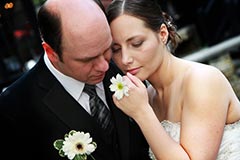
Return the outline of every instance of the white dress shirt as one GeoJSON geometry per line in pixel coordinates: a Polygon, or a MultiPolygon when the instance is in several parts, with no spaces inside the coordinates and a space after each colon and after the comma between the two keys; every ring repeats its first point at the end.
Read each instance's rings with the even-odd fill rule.
{"type": "MultiPolygon", "coordinates": [[[[44,55],[44,61],[46,65],[50,71],[57,79],[62,85],[69,94],[86,110],[89,114],[91,113],[89,105],[89,97],[83,90],[85,83],[83,82],[81,82],[58,71],[52,64],[48,58],[47,54],[45,52],[44,55]]],[[[96,84],[96,91],[98,95],[103,101],[106,105],[108,107],[106,100],[103,83],[101,81],[100,83],[96,84]]]]}

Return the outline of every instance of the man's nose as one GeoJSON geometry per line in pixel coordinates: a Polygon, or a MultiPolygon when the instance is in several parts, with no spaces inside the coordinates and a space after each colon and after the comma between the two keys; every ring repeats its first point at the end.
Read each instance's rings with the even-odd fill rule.
{"type": "Polygon", "coordinates": [[[98,71],[106,72],[109,68],[109,61],[108,63],[107,58],[106,60],[104,56],[100,56],[96,63],[96,66],[95,66],[98,71]]]}

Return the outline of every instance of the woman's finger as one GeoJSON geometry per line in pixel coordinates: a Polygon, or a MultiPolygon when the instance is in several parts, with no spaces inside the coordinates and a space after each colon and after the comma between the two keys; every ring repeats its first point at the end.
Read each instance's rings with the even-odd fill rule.
{"type": "Polygon", "coordinates": [[[123,79],[125,83],[126,83],[129,88],[133,87],[137,87],[136,86],[132,80],[127,76],[124,76],[123,79]]]}
{"type": "Polygon", "coordinates": [[[140,87],[144,86],[144,85],[140,79],[128,72],[127,72],[126,76],[127,74],[127,76],[131,81],[133,83],[138,87],[140,87]]]}

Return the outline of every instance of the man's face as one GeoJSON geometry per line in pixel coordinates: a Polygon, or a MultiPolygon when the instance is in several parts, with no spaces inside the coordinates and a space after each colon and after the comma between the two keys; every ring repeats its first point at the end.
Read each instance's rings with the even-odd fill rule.
{"type": "Polygon", "coordinates": [[[95,84],[100,82],[104,79],[105,74],[109,67],[109,62],[111,58],[112,54],[111,49],[112,39],[110,29],[106,22],[99,21],[96,25],[92,25],[85,30],[84,33],[79,33],[78,29],[76,28],[70,30],[63,27],[62,44],[62,62],[59,57],[54,65],[59,71],[66,75],[83,82],[90,84],[95,84]]]}
{"type": "Polygon", "coordinates": [[[62,41],[61,46],[62,52],[62,56],[61,58],[56,55],[51,61],[56,69],[64,74],[82,82],[90,84],[95,84],[100,82],[104,79],[105,74],[109,67],[109,62],[111,58],[111,48],[112,40],[110,28],[108,24],[107,20],[103,12],[95,2],[91,1],[86,1],[86,3],[82,3],[82,1],[67,1],[67,3],[65,4],[59,2],[58,7],[58,12],[61,22],[61,29],[62,41]]]}

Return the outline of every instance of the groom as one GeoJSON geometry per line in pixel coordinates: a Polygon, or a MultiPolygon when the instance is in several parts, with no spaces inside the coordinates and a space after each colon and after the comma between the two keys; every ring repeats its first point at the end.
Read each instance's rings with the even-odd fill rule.
{"type": "Polygon", "coordinates": [[[97,148],[92,154],[96,160],[148,160],[148,146],[138,126],[116,107],[111,99],[112,95],[109,90],[110,78],[119,72],[117,68],[110,62],[111,56],[111,48],[112,40],[110,30],[104,12],[99,8],[100,2],[96,0],[47,0],[44,5],[40,8],[38,15],[38,22],[43,41],[42,44],[45,52],[34,67],[4,91],[0,96],[0,117],[2,154],[6,155],[8,160],[18,159],[31,160],[55,160],[68,159],[59,156],[58,152],[53,146],[54,140],[61,139],[71,130],[81,131],[85,133],[89,133],[93,140],[97,144],[97,148]],[[98,94],[105,103],[111,114],[112,122],[115,126],[112,135],[108,137],[100,126],[91,115],[91,111],[89,108],[89,96],[83,91],[85,84],[96,84],[96,89],[98,94]],[[109,142],[110,137],[114,138],[109,142]]]}

